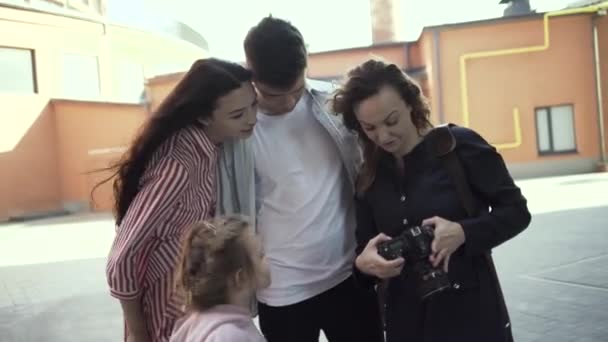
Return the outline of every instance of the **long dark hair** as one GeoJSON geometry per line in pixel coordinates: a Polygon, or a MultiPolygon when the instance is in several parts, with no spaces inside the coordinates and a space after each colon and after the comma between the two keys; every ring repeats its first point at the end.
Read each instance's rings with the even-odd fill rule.
{"type": "Polygon", "coordinates": [[[345,126],[350,130],[357,133],[363,148],[364,160],[357,182],[357,194],[363,194],[374,181],[379,157],[379,147],[367,137],[355,115],[354,108],[364,100],[376,94],[385,86],[391,86],[399,93],[404,102],[412,108],[411,115],[412,122],[420,132],[432,126],[429,119],[430,109],[428,102],[417,83],[394,64],[389,64],[383,61],[371,59],[349,71],[343,85],[335,92],[333,100],[333,108],[334,112],[343,116],[345,126]]]}
{"type": "Polygon", "coordinates": [[[130,205],[139,190],[140,180],[153,154],[167,139],[180,130],[190,126],[202,126],[201,121],[210,118],[219,98],[240,87],[243,82],[251,81],[251,73],[241,65],[213,58],[196,60],[185,75],[150,118],[146,122],[126,153],[122,157],[119,162],[107,169],[113,171],[112,176],[96,185],[94,189],[116,177],[113,184],[114,200],[114,212],[116,224],[120,225],[130,205]]]}

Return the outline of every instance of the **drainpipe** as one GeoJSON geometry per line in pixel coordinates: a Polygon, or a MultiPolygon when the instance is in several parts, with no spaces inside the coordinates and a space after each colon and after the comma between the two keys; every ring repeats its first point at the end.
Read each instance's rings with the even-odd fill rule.
{"type": "Polygon", "coordinates": [[[440,123],[446,123],[446,118],[443,109],[442,84],[441,81],[441,59],[439,37],[439,29],[435,28],[433,31],[433,48],[435,56],[434,57],[435,62],[433,67],[435,78],[435,90],[437,98],[438,107],[437,110],[439,114],[440,123]]]}
{"type": "Polygon", "coordinates": [[[403,62],[404,62],[403,66],[403,70],[406,70],[410,68],[410,64],[409,66],[410,60],[410,44],[412,43],[406,42],[404,45],[404,58],[403,62]]]}
{"type": "Polygon", "coordinates": [[[599,167],[601,171],[607,171],[606,143],[605,129],[604,124],[603,102],[602,98],[601,75],[598,35],[598,25],[597,21],[598,17],[607,15],[606,9],[602,9],[592,18],[593,34],[593,41],[594,61],[596,85],[596,94],[598,113],[599,140],[600,148],[600,163],[599,167]]]}

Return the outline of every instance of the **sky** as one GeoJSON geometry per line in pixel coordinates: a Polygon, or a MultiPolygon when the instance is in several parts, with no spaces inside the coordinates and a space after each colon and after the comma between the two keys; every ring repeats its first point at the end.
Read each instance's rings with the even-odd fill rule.
{"type": "MultiPolygon", "coordinates": [[[[118,0],[110,4],[119,3],[122,9],[136,13],[144,7],[151,12],[158,12],[175,18],[186,23],[203,35],[208,40],[211,56],[240,61],[244,59],[242,48],[242,42],[249,28],[253,26],[262,18],[270,14],[290,21],[299,28],[308,44],[311,52],[340,49],[371,44],[371,28],[369,12],[369,0],[180,0],[138,0],[122,1],[118,0]]],[[[484,19],[502,16],[505,6],[498,4],[500,0],[399,0],[400,12],[402,26],[398,35],[399,40],[416,40],[424,26],[484,19]],[[461,6],[466,2],[467,6],[461,6]]],[[[561,9],[575,0],[531,0],[531,7],[539,12],[561,9]]]]}

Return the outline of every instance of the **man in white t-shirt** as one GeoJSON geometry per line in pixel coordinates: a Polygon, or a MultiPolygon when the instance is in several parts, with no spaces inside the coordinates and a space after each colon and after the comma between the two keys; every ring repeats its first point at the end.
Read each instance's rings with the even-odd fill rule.
{"type": "Polygon", "coordinates": [[[326,107],[330,94],[315,87],[306,79],[307,55],[305,44],[300,32],[288,22],[268,16],[249,31],[244,43],[247,62],[254,75],[254,82],[258,95],[258,121],[251,141],[254,158],[257,232],[262,239],[271,270],[272,285],[258,293],[260,328],[269,342],[317,342],[321,329],[330,342],[374,342],[383,340],[375,292],[357,287],[352,275],[355,254],[354,183],[360,158],[355,137],[347,131],[338,118],[328,113],[326,107]]]}

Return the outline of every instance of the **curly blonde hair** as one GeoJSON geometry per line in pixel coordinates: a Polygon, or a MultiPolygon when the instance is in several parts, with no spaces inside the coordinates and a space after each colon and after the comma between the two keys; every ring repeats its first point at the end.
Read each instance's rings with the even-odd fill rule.
{"type": "Polygon", "coordinates": [[[217,305],[228,303],[231,281],[239,270],[243,270],[247,279],[253,279],[255,275],[254,262],[251,258],[244,237],[250,226],[249,222],[241,217],[232,216],[217,218],[207,221],[200,222],[192,226],[185,238],[180,262],[176,274],[176,290],[185,300],[185,309],[201,311],[217,305]]]}

